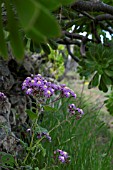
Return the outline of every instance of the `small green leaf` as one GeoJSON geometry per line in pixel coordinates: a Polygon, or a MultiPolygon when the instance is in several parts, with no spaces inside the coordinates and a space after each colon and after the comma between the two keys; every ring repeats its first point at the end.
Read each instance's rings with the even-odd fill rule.
{"type": "Polygon", "coordinates": [[[113,77],[113,71],[107,69],[106,71],[105,69],[105,73],[110,77],[113,77]]]}
{"type": "Polygon", "coordinates": [[[43,132],[48,133],[48,130],[38,125],[37,126],[35,129],[36,135],[38,133],[42,133],[43,132]]]}
{"type": "Polygon", "coordinates": [[[104,82],[103,77],[102,75],[100,79],[99,90],[100,90],[104,92],[107,92],[108,90],[108,89],[105,83],[104,82]]]}
{"type": "Polygon", "coordinates": [[[24,46],[26,46],[28,42],[28,41],[27,37],[24,37],[23,42],[24,42],[24,46]]]}
{"type": "Polygon", "coordinates": [[[49,46],[46,44],[42,43],[41,46],[44,52],[48,55],[51,53],[49,46]]]}
{"type": "Polygon", "coordinates": [[[32,39],[30,42],[30,50],[31,52],[35,52],[34,49],[34,45],[32,39]]]}
{"type": "Polygon", "coordinates": [[[32,111],[28,109],[27,108],[26,112],[31,120],[33,120],[37,118],[37,114],[32,111]]]}
{"type": "Polygon", "coordinates": [[[105,84],[110,85],[112,84],[110,77],[104,73],[102,76],[103,76],[103,80],[105,84]]]}
{"type": "Polygon", "coordinates": [[[39,149],[42,151],[42,154],[44,158],[46,154],[46,148],[45,150],[41,144],[38,144],[39,149]]]}
{"type": "Polygon", "coordinates": [[[54,108],[47,105],[45,107],[44,105],[44,110],[47,111],[52,111],[53,112],[58,110],[54,108]]]}
{"type": "Polygon", "coordinates": [[[13,7],[10,0],[5,0],[5,5],[7,12],[8,28],[8,29],[10,33],[10,39],[13,52],[16,59],[19,60],[23,59],[24,55],[24,48],[21,35],[20,33],[17,19],[14,13],[14,9],[12,9],[13,7]]]}
{"type": "Polygon", "coordinates": [[[91,80],[88,86],[89,90],[90,89],[97,86],[99,81],[99,75],[100,74],[96,73],[91,80]]]}
{"type": "Polygon", "coordinates": [[[36,53],[41,53],[41,48],[42,50],[40,43],[35,43],[34,41],[34,48],[36,53]]]}
{"type": "Polygon", "coordinates": [[[39,170],[38,166],[37,168],[36,166],[35,170],[39,170]]]}
{"type": "Polygon", "coordinates": [[[32,166],[28,165],[27,165],[23,167],[25,168],[23,169],[28,170],[33,170],[32,166]]]}
{"type": "Polygon", "coordinates": [[[58,45],[54,40],[50,39],[48,40],[49,44],[53,50],[57,50],[58,46],[58,45]]]}
{"type": "Polygon", "coordinates": [[[14,166],[14,161],[15,163],[14,158],[11,154],[9,154],[4,152],[0,152],[0,159],[1,157],[0,162],[1,160],[2,164],[6,165],[5,164],[12,166],[14,166]]]}

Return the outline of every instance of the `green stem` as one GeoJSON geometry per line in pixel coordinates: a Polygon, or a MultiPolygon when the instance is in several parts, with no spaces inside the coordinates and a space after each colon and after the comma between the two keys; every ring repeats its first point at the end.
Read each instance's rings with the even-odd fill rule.
{"type": "Polygon", "coordinates": [[[34,134],[33,132],[32,136],[29,149],[28,153],[25,158],[23,162],[25,165],[25,161],[26,162],[28,157],[29,157],[32,146],[33,144],[34,134]]]}
{"type": "Polygon", "coordinates": [[[33,125],[33,129],[32,127],[33,131],[33,132],[30,144],[29,150],[23,162],[24,165],[27,160],[29,156],[33,145],[34,135],[34,130],[38,120],[39,115],[38,114],[37,112],[37,118],[33,125]]]}
{"type": "MultiPolygon", "coordinates": [[[[61,125],[67,121],[67,119],[64,120],[51,129],[49,132],[50,133],[61,125]]],[[[46,137],[42,137],[41,139],[37,141],[35,145],[32,147],[34,148],[46,137]]]]}

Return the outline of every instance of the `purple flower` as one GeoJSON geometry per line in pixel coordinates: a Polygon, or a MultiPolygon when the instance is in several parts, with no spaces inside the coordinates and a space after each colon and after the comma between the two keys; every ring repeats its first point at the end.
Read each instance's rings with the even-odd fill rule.
{"type": "Polygon", "coordinates": [[[46,83],[48,87],[51,87],[52,82],[51,84],[51,82],[48,82],[46,83]]]}
{"type": "Polygon", "coordinates": [[[67,86],[64,84],[59,85],[62,87],[60,88],[63,88],[67,86]]]}
{"type": "Polygon", "coordinates": [[[70,92],[66,92],[65,91],[64,96],[68,98],[69,96],[70,98],[70,92]]]}
{"type": "Polygon", "coordinates": [[[45,98],[49,98],[55,94],[55,93],[59,91],[61,93],[60,95],[61,97],[65,97],[67,98],[72,97],[76,98],[76,95],[70,88],[66,87],[66,85],[65,84],[57,85],[54,83],[52,83],[48,81],[43,77],[40,74],[34,75],[32,73],[31,77],[27,77],[24,81],[22,85],[22,90],[24,90],[25,91],[27,95],[31,95],[36,96],[43,99],[45,96],[45,98]]]}
{"type": "Polygon", "coordinates": [[[76,108],[75,104],[71,104],[68,106],[70,110],[75,110],[76,108]]]}
{"type": "Polygon", "coordinates": [[[45,89],[46,91],[48,87],[46,86],[48,85],[42,85],[41,88],[44,92],[45,89]]]}
{"type": "Polygon", "coordinates": [[[62,150],[57,149],[57,152],[61,153],[59,154],[63,156],[65,157],[63,158],[68,158],[68,153],[62,150]]]}
{"type": "Polygon", "coordinates": [[[51,141],[51,137],[47,134],[46,133],[46,138],[47,138],[50,143],[51,141]]]}
{"type": "Polygon", "coordinates": [[[22,90],[25,90],[27,87],[26,82],[23,82],[22,86],[22,90]]]}
{"type": "Polygon", "coordinates": [[[52,95],[51,91],[47,89],[47,90],[44,91],[44,96],[48,98],[52,95]]]}
{"type": "Polygon", "coordinates": [[[33,89],[32,88],[28,88],[26,92],[26,94],[31,95],[33,91],[33,89]]]}
{"type": "Polygon", "coordinates": [[[72,97],[76,98],[76,94],[72,91],[70,92],[72,97]]]}
{"type": "Polygon", "coordinates": [[[76,108],[76,112],[77,110],[82,116],[84,114],[83,110],[79,108],[76,108]]]}
{"type": "Polygon", "coordinates": [[[65,86],[67,85],[63,84],[61,84],[60,87],[62,89],[60,89],[62,93],[63,96],[67,97],[67,98],[72,96],[72,97],[76,98],[76,94],[69,88],[65,86]]]}
{"type": "Polygon", "coordinates": [[[59,86],[55,84],[51,84],[51,87],[55,90],[59,90],[59,86]]]}
{"type": "Polygon", "coordinates": [[[64,156],[59,155],[58,158],[62,163],[66,163],[64,162],[66,161],[64,156]]]}
{"type": "Polygon", "coordinates": [[[1,92],[0,93],[0,100],[5,100],[6,98],[5,94],[1,92]]]}
{"type": "Polygon", "coordinates": [[[51,142],[51,138],[48,133],[44,132],[40,133],[37,133],[37,138],[39,139],[43,137],[47,138],[49,142],[51,142]]]}
{"type": "Polygon", "coordinates": [[[79,108],[75,108],[77,107],[73,104],[71,104],[68,106],[69,109],[70,114],[71,112],[71,116],[75,114],[76,110],[80,115],[80,116],[84,114],[83,110],[79,108]]]}
{"type": "Polygon", "coordinates": [[[26,80],[28,82],[29,82],[33,79],[31,77],[27,77],[26,80]]]}
{"type": "Polygon", "coordinates": [[[68,153],[62,150],[56,149],[58,150],[54,151],[55,158],[56,158],[56,154],[59,153],[58,158],[59,161],[63,163],[69,162],[69,158],[68,153]]]}

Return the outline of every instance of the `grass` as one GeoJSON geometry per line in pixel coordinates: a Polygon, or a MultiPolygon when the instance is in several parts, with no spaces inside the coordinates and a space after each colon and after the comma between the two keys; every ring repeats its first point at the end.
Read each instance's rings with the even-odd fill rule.
{"type": "Polygon", "coordinates": [[[32,162],[36,162],[36,165],[33,166],[39,166],[39,169],[45,168],[44,170],[48,169],[51,170],[85,170],[112,170],[112,155],[113,157],[112,151],[113,147],[112,144],[113,142],[112,137],[109,132],[107,127],[104,122],[100,121],[98,118],[99,111],[93,111],[88,104],[88,102],[84,99],[80,102],[80,100],[78,96],[78,100],[74,101],[73,99],[64,99],[61,101],[56,103],[54,106],[59,111],[53,112],[55,113],[47,112],[44,113],[44,117],[42,122],[40,125],[48,130],[50,130],[64,120],[67,120],[62,124],[60,125],[49,134],[52,138],[52,142],[50,143],[47,141],[43,141],[42,145],[46,150],[46,155],[40,153],[37,153],[37,160],[32,162]],[[56,149],[60,149],[64,150],[69,153],[71,161],[70,162],[70,163],[65,164],[57,163],[56,164],[53,158],[53,153],[56,149]],[[76,119],[75,117],[66,119],[67,115],[69,115],[68,110],[68,104],[72,104],[70,103],[75,103],[76,106],[78,106],[84,110],[85,114],[81,119],[77,120],[76,119]],[[80,107],[78,103],[81,103],[80,107]]]}

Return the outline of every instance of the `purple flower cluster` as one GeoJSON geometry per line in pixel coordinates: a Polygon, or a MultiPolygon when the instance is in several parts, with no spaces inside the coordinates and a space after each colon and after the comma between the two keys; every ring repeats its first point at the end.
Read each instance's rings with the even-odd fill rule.
{"type": "Polygon", "coordinates": [[[44,132],[40,133],[37,134],[37,138],[40,139],[43,137],[46,137],[44,138],[48,139],[49,142],[51,142],[51,138],[48,133],[44,132]]]}
{"type": "Polygon", "coordinates": [[[0,92],[0,100],[4,101],[6,98],[7,97],[3,94],[5,93],[0,92]]]}
{"type": "Polygon", "coordinates": [[[62,91],[62,95],[68,98],[68,97],[72,97],[76,98],[76,94],[69,88],[64,84],[61,84],[60,87],[61,93],[62,91]]]}
{"type": "Polygon", "coordinates": [[[27,77],[24,81],[22,85],[22,89],[25,90],[26,94],[29,95],[38,95],[44,97],[49,98],[54,94],[55,94],[56,91],[59,91],[60,92],[62,97],[72,97],[76,98],[76,94],[64,84],[59,85],[52,83],[48,81],[43,77],[39,74],[35,75],[31,75],[31,77],[27,77]]]}
{"type": "Polygon", "coordinates": [[[59,161],[63,163],[65,163],[69,162],[69,158],[68,153],[62,150],[56,149],[58,150],[54,151],[55,158],[56,158],[56,154],[59,153],[58,158],[59,161]]]}
{"type": "Polygon", "coordinates": [[[68,106],[69,110],[69,111],[71,115],[75,115],[76,114],[76,110],[80,115],[81,117],[84,113],[82,109],[78,108],[76,108],[75,104],[71,104],[68,106]]]}

